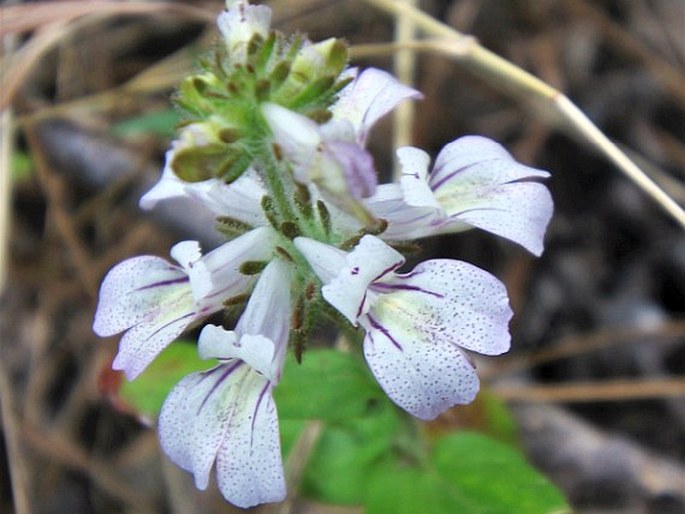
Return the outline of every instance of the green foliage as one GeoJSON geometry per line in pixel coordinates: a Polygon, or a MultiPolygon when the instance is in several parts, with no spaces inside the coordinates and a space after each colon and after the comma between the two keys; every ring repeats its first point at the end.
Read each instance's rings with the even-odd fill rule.
{"type": "MultiPolygon", "coordinates": [[[[417,512],[475,514],[509,514],[515,512],[530,514],[560,513],[568,510],[563,497],[556,488],[530,466],[518,450],[509,445],[479,434],[468,432],[450,434],[437,440],[432,448],[419,432],[403,423],[403,417],[380,390],[363,363],[356,356],[328,350],[306,352],[302,366],[290,361],[286,367],[284,380],[275,392],[284,431],[284,448],[287,452],[308,419],[325,420],[325,427],[308,461],[301,485],[301,492],[320,501],[333,504],[364,504],[366,514],[413,514],[417,512]]],[[[496,397],[485,395],[482,400],[486,429],[501,441],[515,440],[515,424],[505,407],[496,397]]]]}
{"type": "MultiPolygon", "coordinates": [[[[331,350],[309,350],[299,366],[292,358],[287,361],[282,382],[274,391],[279,413],[283,450],[287,459],[299,436],[310,420],[324,421],[323,430],[307,462],[300,487],[301,493],[325,503],[364,505],[366,514],[413,514],[417,512],[436,514],[509,514],[514,513],[545,514],[569,512],[564,498],[551,483],[527,463],[523,455],[514,447],[486,436],[471,432],[452,433],[431,442],[416,427],[413,420],[399,411],[386,397],[358,356],[331,350]]],[[[178,341],[166,348],[139,378],[121,388],[121,398],[149,416],[157,414],[168,392],[184,375],[211,367],[211,363],[198,359],[195,345],[178,341]]],[[[513,422],[506,409],[495,397],[485,397],[483,402],[488,430],[501,440],[512,440],[514,432],[513,422]]]]}
{"type": "Polygon", "coordinates": [[[357,420],[369,414],[377,403],[389,401],[370,376],[363,363],[352,355],[332,350],[313,350],[305,353],[302,364],[298,365],[294,360],[287,360],[283,380],[273,392],[279,411],[280,417],[286,419],[318,419],[331,422],[357,420]]]}
{"type": "Polygon", "coordinates": [[[522,454],[509,446],[476,433],[463,432],[444,437],[436,444],[431,456],[431,462],[444,484],[459,501],[470,504],[469,508],[464,507],[463,513],[509,514],[513,512],[524,512],[528,514],[541,514],[565,512],[568,508],[562,495],[547,479],[528,464],[522,454]]]}
{"type": "Polygon", "coordinates": [[[365,501],[368,479],[385,460],[394,453],[393,447],[400,427],[400,422],[395,408],[388,401],[377,404],[364,418],[350,419],[345,422],[328,424],[324,430],[306,469],[301,489],[304,494],[335,504],[359,504],[365,501]]]}

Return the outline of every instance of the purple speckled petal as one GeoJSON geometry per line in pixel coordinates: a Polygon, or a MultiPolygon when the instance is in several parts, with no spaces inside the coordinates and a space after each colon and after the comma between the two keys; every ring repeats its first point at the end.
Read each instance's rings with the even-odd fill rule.
{"type": "Polygon", "coordinates": [[[244,417],[252,421],[251,426],[244,421],[231,430],[230,439],[226,438],[219,451],[217,459],[217,476],[219,487],[226,499],[238,506],[245,508],[262,503],[283,501],[286,495],[286,490],[281,453],[277,411],[270,389],[264,388],[259,396],[253,393],[250,397],[241,400],[257,407],[251,412],[245,412],[244,417]]]}
{"type": "Polygon", "coordinates": [[[437,200],[449,218],[439,228],[439,232],[450,232],[462,230],[465,223],[504,237],[520,244],[537,256],[542,253],[544,233],[553,211],[553,204],[550,193],[544,185],[533,181],[550,176],[547,172],[528,167],[516,162],[508,152],[499,144],[486,138],[468,135],[447,145],[439,154],[435,168],[430,178],[430,184],[437,200]]]}
{"type": "Polygon", "coordinates": [[[121,339],[118,352],[112,364],[112,369],[124,371],[129,380],[135,379],[155,359],[158,354],[172,342],[199,316],[194,310],[194,303],[189,289],[186,294],[175,298],[165,299],[164,303],[159,305],[158,309],[149,313],[149,319],[138,324],[127,331],[121,339]]]}
{"type": "Polygon", "coordinates": [[[451,406],[472,402],[478,388],[478,379],[462,348],[490,355],[501,354],[509,349],[508,323],[512,315],[504,286],[494,277],[474,266],[460,261],[438,259],[422,262],[409,274],[390,276],[371,286],[378,295],[367,316],[359,320],[367,331],[364,343],[364,350],[367,361],[377,379],[388,395],[400,406],[421,419],[432,419],[451,406]]]}
{"type": "Polygon", "coordinates": [[[104,279],[100,289],[98,306],[95,316],[93,329],[100,336],[111,336],[129,328],[149,318],[151,312],[156,311],[166,298],[177,296],[182,291],[190,291],[188,279],[183,270],[158,257],[150,256],[140,256],[123,261],[111,269],[104,279]]]}
{"type": "Polygon", "coordinates": [[[372,127],[378,120],[397,106],[402,100],[411,98],[418,99],[424,97],[420,92],[402,84],[389,73],[375,68],[368,68],[359,73],[354,81],[343,90],[338,101],[332,108],[334,119],[347,119],[354,125],[358,143],[364,144],[372,127]]]}
{"type": "Polygon", "coordinates": [[[430,420],[454,405],[471,403],[479,390],[479,381],[474,369],[460,349],[456,346],[441,344],[428,340],[407,340],[401,347],[394,339],[393,326],[384,326],[370,316],[365,323],[367,332],[364,342],[364,353],[369,366],[387,395],[399,406],[419,419],[430,420]]]}
{"type": "Polygon", "coordinates": [[[358,318],[366,312],[373,301],[373,295],[369,296],[369,287],[372,282],[381,279],[401,266],[405,260],[402,255],[377,237],[368,235],[363,237],[355,248],[347,255],[345,266],[340,268],[337,276],[322,288],[322,296],[354,325],[356,326],[358,318]]]}
{"type": "Polygon", "coordinates": [[[192,374],[183,379],[171,392],[164,403],[159,419],[159,431],[162,448],[177,465],[193,473],[197,487],[203,490],[207,486],[212,465],[216,461],[219,487],[226,499],[239,507],[246,508],[260,503],[278,501],[285,497],[285,483],[283,474],[276,408],[271,395],[271,386],[267,380],[241,361],[234,360],[206,372],[192,374]]]}

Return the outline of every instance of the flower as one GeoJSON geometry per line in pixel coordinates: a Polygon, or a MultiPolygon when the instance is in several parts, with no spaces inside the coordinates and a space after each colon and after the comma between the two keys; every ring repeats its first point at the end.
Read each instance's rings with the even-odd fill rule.
{"type": "Polygon", "coordinates": [[[359,73],[354,69],[348,70],[348,74],[354,77],[354,81],[341,91],[338,101],[332,106],[333,120],[346,120],[352,124],[358,144],[365,145],[370,130],[377,121],[392,110],[402,101],[406,99],[420,99],[424,96],[418,91],[401,83],[392,75],[382,70],[374,68],[368,68],[359,73]]]}
{"type": "Polygon", "coordinates": [[[382,237],[386,239],[412,239],[444,233],[456,232],[476,227],[514,241],[538,256],[542,253],[544,232],[554,210],[551,195],[545,186],[534,180],[548,177],[550,173],[517,163],[501,145],[489,139],[478,136],[465,136],[446,145],[438,155],[432,172],[428,176],[429,156],[421,150],[413,147],[402,148],[397,151],[403,171],[400,184],[387,184],[378,187],[376,195],[364,203],[372,214],[388,221],[388,227],[382,237]]]}
{"type": "Polygon", "coordinates": [[[348,253],[318,241],[301,237],[295,239],[295,244],[324,284],[321,295],[354,325],[361,325],[365,330],[364,355],[373,373],[390,398],[401,407],[420,419],[432,419],[451,406],[472,402],[479,388],[478,378],[466,350],[488,355],[497,355],[508,351],[510,343],[508,324],[512,314],[504,285],[488,273],[468,263],[446,259],[429,260],[419,264],[411,272],[402,274],[394,272],[404,263],[404,257],[377,237],[367,235],[363,237],[353,251],[348,253]]]}
{"type": "Polygon", "coordinates": [[[129,379],[135,379],[163,349],[176,338],[193,322],[221,309],[224,299],[246,292],[254,281],[255,277],[241,274],[238,267],[244,262],[266,260],[272,255],[272,228],[262,227],[247,233],[202,256],[197,241],[183,241],[172,248],[171,255],[181,266],[176,266],[163,259],[152,256],[140,256],[123,261],[108,272],[102,283],[93,328],[99,336],[110,336],[126,330],[120,342],[119,351],[113,363],[113,368],[124,371],[129,379]]]}
{"type": "Polygon", "coordinates": [[[213,136],[208,125],[204,123],[195,123],[189,125],[182,130],[178,139],[174,140],[165,156],[165,165],[160,180],[140,198],[140,206],[147,210],[152,209],[161,201],[184,197],[192,199],[200,206],[217,215],[226,216],[256,227],[266,223],[261,207],[261,200],[265,193],[264,187],[254,170],[249,169],[229,185],[219,178],[211,178],[196,182],[188,182],[182,179],[174,172],[173,165],[178,155],[198,147],[207,146],[213,136]]]}
{"type": "Polygon", "coordinates": [[[222,363],[210,370],[191,374],[174,387],[165,401],[159,419],[159,431],[162,448],[176,464],[194,474],[196,487],[206,489],[211,468],[216,460],[218,486],[226,499],[239,507],[246,508],[262,503],[284,500],[286,493],[281,454],[277,412],[271,391],[280,379],[290,328],[290,278],[289,265],[275,258],[262,272],[245,310],[233,331],[210,325],[204,327],[199,340],[199,351],[202,358],[217,358],[222,363]]]}
{"type": "Polygon", "coordinates": [[[346,75],[355,77],[352,83],[344,88],[338,101],[330,108],[334,118],[321,126],[309,118],[277,104],[267,102],[262,107],[262,111],[285,158],[291,166],[295,179],[302,184],[316,183],[327,195],[329,201],[348,211],[355,209],[349,205],[357,200],[370,196],[376,191],[377,177],[372,156],[364,147],[369,132],[375,122],[391,110],[403,99],[421,97],[420,93],[400,83],[389,74],[378,69],[369,69],[357,75],[356,70],[348,70],[346,75]]]}
{"type": "Polygon", "coordinates": [[[226,10],[220,14],[217,20],[217,24],[233,62],[242,63],[247,61],[248,46],[255,36],[265,40],[269,33],[272,11],[268,6],[252,5],[243,0],[226,0],[226,10]]]}

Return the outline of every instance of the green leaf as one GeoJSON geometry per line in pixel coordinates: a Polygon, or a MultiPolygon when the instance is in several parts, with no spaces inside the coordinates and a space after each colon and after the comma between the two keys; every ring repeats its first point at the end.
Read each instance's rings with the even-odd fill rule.
{"type": "Polygon", "coordinates": [[[510,514],[514,512],[524,512],[528,514],[542,514],[570,512],[563,496],[546,478],[527,463],[523,455],[507,445],[476,433],[465,432],[447,436],[438,441],[433,451],[432,462],[435,468],[454,498],[463,505],[459,511],[462,514],[510,514]]]}
{"type": "Polygon", "coordinates": [[[362,504],[365,500],[368,481],[368,477],[374,474],[375,468],[392,454],[392,448],[399,426],[399,422],[395,407],[388,403],[382,403],[374,413],[361,418],[352,418],[343,423],[326,426],[306,468],[302,484],[302,493],[325,503],[340,504],[362,504]]]}
{"type": "Polygon", "coordinates": [[[367,497],[365,514],[414,514],[423,512],[433,514],[465,514],[477,511],[469,510],[469,505],[452,495],[450,490],[435,473],[429,473],[417,468],[400,466],[396,463],[389,462],[384,466],[379,466],[369,482],[369,491],[367,497]]]}
{"type": "Polygon", "coordinates": [[[303,362],[299,365],[290,357],[286,363],[281,383],[273,390],[281,419],[318,419],[326,421],[339,421],[359,418],[372,411],[381,403],[389,401],[368,372],[364,363],[352,355],[333,350],[309,350],[304,355],[303,362]]]}
{"type": "Polygon", "coordinates": [[[186,342],[178,341],[168,346],[150,365],[138,378],[131,382],[125,381],[119,392],[122,399],[143,414],[156,417],[161,409],[164,400],[172,388],[184,377],[190,373],[207,369],[213,366],[211,362],[202,360],[198,357],[196,345],[186,342]]]}
{"type": "Polygon", "coordinates": [[[400,426],[397,410],[380,389],[361,360],[353,355],[333,350],[310,350],[305,353],[302,364],[298,365],[292,358],[287,361],[281,383],[274,390],[280,420],[284,453],[288,453],[306,420],[319,419],[327,423],[309,458],[303,477],[301,488],[303,493],[322,502],[337,504],[360,504],[364,501],[367,479],[374,469],[390,452],[400,426]]]}
{"type": "Polygon", "coordinates": [[[418,512],[429,512],[433,514],[510,514],[514,513],[537,514],[558,514],[571,512],[561,493],[527,463],[522,455],[509,446],[476,433],[464,432],[443,437],[435,446],[430,460],[414,467],[402,463],[389,461],[383,466],[377,467],[375,474],[369,478],[365,514],[412,514],[418,512]]]}

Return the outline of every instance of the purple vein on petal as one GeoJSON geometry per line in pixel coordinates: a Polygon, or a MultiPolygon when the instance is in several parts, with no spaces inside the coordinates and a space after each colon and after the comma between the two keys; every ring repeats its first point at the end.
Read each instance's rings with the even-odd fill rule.
{"type": "MultiPolygon", "coordinates": [[[[473,167],[488,161],[478,161],[478,162],[467,165],[453,171],[433,184],[431,184],[431,189],[434,191],[438,189],[443,184],[448,181],[456,175],[465,171],[473,167]]],[[[440,172],[437,169],[433,171],[434,175],[440,172]]]]}
{"type": "Polygon", "coordinates": [[[421,292],[433,296],[437,298],[444,298],[443,294],[421,288],[422,287],[412,285],[394,284],[377,283],[373,285],[374,288],[390,290],[405,290],[421,292]]]}
{"type": "MultiPolygon", "coordinates": [[[[495,211],[503,213],[509,212],[505,209],[493,207],[487,206],[489,207],[483,207],[467,209],[450,215],[448,218],[450,220],[457,219],[461,216],[472,212],[487,211],[495,211]]],[[[457,221],[463,221],[462,219],[457,221]]]]}
{"type": "Polygon", "coordinates": [[[154,336],[169,326],[173,324],[186,318],[192,317],[196,315],[196,312],[192,312],[179,317],[174,319],[166,323],[165,324],[158,328],[147,337],[150,338],[154,336]]]}
{"type": "Polygon", "coordinates": [[[378,330],[386,336],[393,344],[395,346],[401,351],[403,351],[401,344],[391,335],[389,331],[370,315],[367,316],[372,327],[378,330]]]}
{"type": "Polygon", "coordinates": [[[365,292],[359,304],[359,306],[357,310],[356,317],[357,319],[361,316],[364,304],[365,304],[367,297],[367,293],[365,292]]]}
{"type": "Polygon", "coordinates": [[[132,292],[136,292],[157,287],[162,287],[181,283],[189,281],[189,278],[186,276],[175,279],[172,279],[158,282],[151,284],[146,285],[133,290],[132,292]]]}
{"type": "Polygon", "coordinates": [[[236,360],[236,361],[228,366],[228,367],[218,379],[207,394],[203,400],[196,413],[196,415],[200,415],[199,414],[210,397],[216,390],[222,382],[244,363],[242,360],[236,360]]]}
{"type": "Polygon", "coordinates": [[[372,283],[378,280],[387,274],[401,266],[404,262],[404,259],[401,260],[392,264],[381,272],[379,275],[372,279],[372,283]]]}

